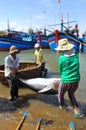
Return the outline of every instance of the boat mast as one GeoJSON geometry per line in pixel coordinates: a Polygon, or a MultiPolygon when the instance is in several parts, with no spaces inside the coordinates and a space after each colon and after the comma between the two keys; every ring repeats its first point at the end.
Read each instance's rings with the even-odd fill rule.
{"type": "Polygon", "coordinates": [[[61,9],[61,2],[62,1],[58,0],[59,11],[58,11],[60,15],[59,18],[59,19],[61,23],[61,30],[63,33],[63,15],[61,9]]]}
{"type": "Polygon", "coordinates": [[[44,34],[46,37],[46,10],[43,11],[44,15],[44,34]]]}
{"type": "Polygon", "coordinates": [[[10,31],[9,20],[7,22],[7,30],[9,34],[10,31]]]}

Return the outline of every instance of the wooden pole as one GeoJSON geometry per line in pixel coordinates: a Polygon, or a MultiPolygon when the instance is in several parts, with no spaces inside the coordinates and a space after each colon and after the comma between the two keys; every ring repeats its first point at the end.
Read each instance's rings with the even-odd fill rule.
{"type": "Polygon", "coordinates": [[[42,118],[40,118],[37,124],[36,130],[40,130],[40,126],[42,121],[42,118]]]}
{"type": "Polygon", "coordinates": [[[38,32],[38,40],[41,48],[42,48],[41,37],[40,32],[38,32]]]}
{"type": "Polygon", "coordinates": [[[55,30],[56,42],[58,46],[58,40],[60,39],[59,36],[59,31],[57,30],[55,30]]]}
{"type": "Polygon", "coordinates": [[[27,112],[24,112],[23,116],[16,129],[16,130],[20,130],[24,121],[27,116],[27,112]]]}
{"type": "Polygon", "coordinates": [[[69,130],[76,130],[75,124],[72,122],[70,122],[69,125],[69,130]]]}

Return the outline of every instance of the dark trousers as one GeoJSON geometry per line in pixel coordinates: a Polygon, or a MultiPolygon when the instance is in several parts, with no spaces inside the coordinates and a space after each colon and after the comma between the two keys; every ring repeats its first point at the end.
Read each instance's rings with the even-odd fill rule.
{"type": "Polygon", "coordinates": [[[47,70],[45,66],[46,66],[46,62],[43,62],[41,66],[41,75],[42,77],[46,77],[47,73],[47,70]]]}
{"type": "Polygon", "coordinates": [[[16,78],[7,78],[8,83],[10,87],[10,94],[11,98],[18,97],[18,79],[16,78]]]}

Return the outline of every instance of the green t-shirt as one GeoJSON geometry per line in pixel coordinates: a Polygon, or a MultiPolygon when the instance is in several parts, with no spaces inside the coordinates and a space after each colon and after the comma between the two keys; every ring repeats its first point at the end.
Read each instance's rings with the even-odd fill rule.
{"type": "Polygon", "coordinates": [[[79,59],[78,54],[77,54],[70,56],[66,56],[63,54],[62,53],[59,57],[58,64],[58,71],[61,75],[61,81],[64,83],[71,83],[79,81],[80,79],[79,64],[79,59]]]}

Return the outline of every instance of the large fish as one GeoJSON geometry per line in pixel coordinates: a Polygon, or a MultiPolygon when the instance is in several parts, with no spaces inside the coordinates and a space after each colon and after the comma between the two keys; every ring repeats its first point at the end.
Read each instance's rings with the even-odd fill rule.
{"type": "Polygon", "coordinates": [[[59,78],[35,78],[31,79],[23,80],[25,79],[18,79],[29,87],[28,88],[32,89],[34,91],[39,93],[52,94],[57,94],[58,93],[58,89],[59,85],[61,79],[59,78]]]}

